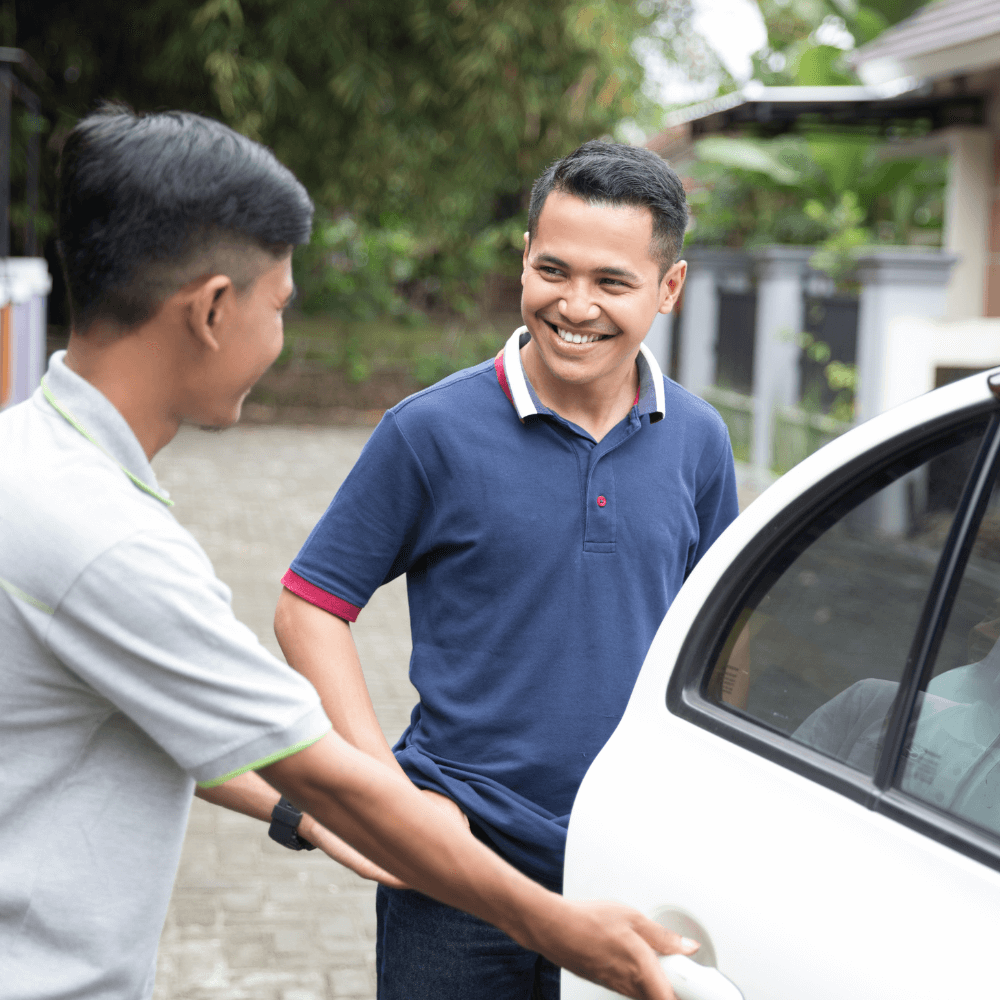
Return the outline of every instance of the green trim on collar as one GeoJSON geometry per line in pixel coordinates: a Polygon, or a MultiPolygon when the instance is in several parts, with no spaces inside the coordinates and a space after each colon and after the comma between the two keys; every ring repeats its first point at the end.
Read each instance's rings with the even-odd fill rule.
{"type": "Polygon", "coordinates": [[[316,743],[331,731],[332,726],[328,726],[323,732],[316,736],[312,737],[239,768],[235,769],[220,777],[197,783],[199,788],[211,788],[222,784],[231,779],[250,771],[259,769],[277,762],[287,757],[295,754],[316,743]]]}
{"type": "Polygon", "coordinates": [[[42,612],[49,615],[54,615],[54,609],[43,602],[33,597],[5,579],[0,578],[0,590],[2,590],[42,612]]]}
{"type": "Polygon", "coordinates": [[[136,476],[110,454],[69,412],[60,405],[46,382],[46,377],[42,376],[41,386],[44,397],[59,414],[85,438],[97,447],[116,463],[131,481],[140,489],[167,506],[174,506],[174,501],[155,490],[136,476]]]}

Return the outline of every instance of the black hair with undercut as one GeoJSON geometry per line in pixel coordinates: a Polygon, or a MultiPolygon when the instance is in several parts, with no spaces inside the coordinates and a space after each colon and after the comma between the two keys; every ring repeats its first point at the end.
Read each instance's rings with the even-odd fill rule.
{"type": "Polygon", "coordinates": [[[653,231],[650,255],[660,266],[660,279],[679,257],[688,220],[688,210],[683,186],[678,176],[662,158],[646,148],[594,140],[586,143],[565,157],[550,165],[533,184],[529,206],[529,243],[535,238],[540,215],[549,194],[554,190],[575,196],[589,203],[650,208],[653,220],[653,231]]]}
{"type": "Polygon", "coordinates": [[[74,331],[82,334],[97,320],[109,321],[126,331],[149,320],[169,296],[193,279],[216,272],[228,275],[240,293],[246,290],[266,267],[309,239],[314,207],[304,187],[265,147],[204,116],[178,111],[138,114],[124,105],[108,103],[76,124],[64,142],[59,169],[57,244],[66,279],[74,331]]]}

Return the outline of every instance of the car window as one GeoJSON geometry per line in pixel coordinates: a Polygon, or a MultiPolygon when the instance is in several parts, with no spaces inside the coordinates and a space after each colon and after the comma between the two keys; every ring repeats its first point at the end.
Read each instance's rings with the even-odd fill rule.
{"type": "Polygon", "coordinates": [[[984,418],[951,435],[892,458],[805,526],[757,576],[707,680],[703,695],[716,703],[869,775],[874,774],[883,731],[962,490],[987,425],[984,418]]]}
{"type": "Polygon", "coordinates": [[[898,780],[900,790],[996,836],[1000,834],[1000,630],[1000,494],[995,487],[979,527],[949,618],[926,692],[919,698],[912,720],[898,780]]]}

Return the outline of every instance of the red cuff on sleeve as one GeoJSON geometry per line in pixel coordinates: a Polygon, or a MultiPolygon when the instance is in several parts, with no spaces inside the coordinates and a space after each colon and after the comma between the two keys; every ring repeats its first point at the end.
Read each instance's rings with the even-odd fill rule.
{"type": "Polygon", "coordinates": [[[284,587],[303,599],[316,606],[349,622],[355,622],[361,609],[327,592],[305,580],[289,569],[280,581],[284,587]]]}
{"type": "Polygon", "coordinates": [[[505,370],[503,358],[504,350],[502,347],[494,359],[494,367],[499,384],[502,390],[509,400],[513,403],[513,397],[509,385],[505,370]]]}

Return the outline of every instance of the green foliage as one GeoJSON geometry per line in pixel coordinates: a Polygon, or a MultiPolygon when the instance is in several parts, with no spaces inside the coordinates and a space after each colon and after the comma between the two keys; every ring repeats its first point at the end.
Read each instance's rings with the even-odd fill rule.
{"type": "Polygon", "coordinates": [[[415,323],[384,316],[363,320],[333,317],[327,313],[308,316],[295,312],[287,317],[285,325],[285,346],[274,367],[280,371],[292,366],[302,370],[340,370],[353,383],[363,382],[373,375],[406,372],[421,387],[430,385],[452,373],[471,366],[495,355],[510,334],[510,327],[489,322],[450,321],[445,323],[423,318],[415,323]]]}
{"type": "Polygon", "coordinates": [[[802,171],[791,161],[794,157],[794,150],[786,144],[771,144],[738,140],[730,137],[717,136],[702,139],[697,148],[700,161],[743,172],[760,174],[778,186],[793,187],[801,183],[802,171]]]}
{"type": "Polygon", "coordinates": [[[540,6],[528,0],[359,0],[348,5],[336,0],[210,0],[196,12],[191,40],[225,118],[245,133],[266,140],[308,186],[319,204],[335,214],[349,211],[363,229],[380,226],[385,215],[402,218],[421,242],[424,259],[435,259],[445,272],[439,278],[459,303],[468,290],[453,286],[469,265],[493,263],[476,238],[495,223],[520,214],[524,191],[544,165],[585,139],[610,131],[616,119],[632,111],[642,74],[630,48],[633,37],[651,20],[623,0],[560,0],[540,6]]]}
{"type": "Polygon", "coordinates": [[[329,219],[324,215],[316,219],[310,244],[296,252],[295,269],[303,313],[310,314],[325,312],[349,318],[365,320],[381,315],[404,317],[412,311],[397,291],[397,285],[413,277],[414,256],[418,243],[411,230],[392,218],[384,228],[359,225],[350,215],[329,219]]]}
{"type": "Polygon", "coordinates": [[[505,339],[490,331],[468,331],[452,325],[445,332],[444,336],[436,343],[428,343],[417,351],[413,368],[414,377],[421,386],[430,386],[446,376],[474,365],[495,354],[505,339]]]}
{"type": "Polygon", "coordinates": [[[943,158],[888,158],[880,138],[863,134],[805,133],[768,140],[727,137],[706,138],[697,144],[698,161],[690,168],[694,184],[689,196],[694,221],[688,239],[692,244],[749,247],[772,242],[819,246],[812,263],[843,283],[852,271],[855,251],[861,246],[878,242],[904,243],[940,243],[946,173],[943,158]]]}
{"type": "MultiPolygon", "coordinates": [[[[49,129],[49,124],[43,117],[32,113],[14,100],[12,104],[11,127],[10,173],[11,196],[10,221],[13,231],[15,252],[20,249],[17,242],[26,240],[29,213],[27,203],[28,149],[32,133],[38,133],[39,141],[43,146],[49,129]]],[[[54,229],[54,214],[43,205],[34,220],[36,240],[39,247],[54,229]]]]}
{"type": "Polygon", "coordinates": [[[890,23],[886,15],[880,11],[874,10],[869,7],[859,7],[853,19],[852,26],[852,33],[859,45],[864,44],[872,40],[884,31],[890,23]]]}
{"type": "Polygon", "coordinates": [[[796,84],[802,86],[820,86],[852,84],[856,82],[855,76],[844,64],[842,50],[833,46],[820,44],[808,47],[801,52],[795,65],[794,76],[796,84]]]}
{"type": "Polygon", "coordinates": [[[50,77],[42,95],[51,138],[44,182],[45,204],[52,205],[55,153],[66,130],[100,98],[122,98],[141,110],[176,106],[213,115],[269,145],[307,186],[330,227],[349,217],[357,231],[333,236],[336,246],[313,245],[302,257],[310,300],[344,304],[352,284],[362,297],[361,311],[400,308],[396,291],[376,288],[407,260],[414,271],[402,284],[441,282],[434,295],[461,311],[471,309],[479,276],[491,268],[516,268],[527,189],[546,164],[590,138],[611,133],[619,119],[640,113],[642,72],[633,52],[633,41],[663,14],[678,9],[677,24],[690,14],[685,0],[555,0],[541,5],[528,0],[205,0],[194,5],[178,0],[147,0],[124,6],[111,0],[78,0],[53,6],[19,0],[5,38],[29,51],[50,77]],[[315,263],[325,254],[345,253],[354,266],[319,279],[315,263]],[[412,245],[405,253],[397,248],[404,232],[412,245]],[[364,248],[370,264],[359,264],[364,248]]]}
{"type": "Polygon", "coordinates": [[[395,317],[404,322],[420,323],[424,311],[446,305],[453,311],[470,318],[476,312],[476,298],[483,274],[502,270],[512,260],[517,260],[526,223],[520,218],[489,226],[463,240],[456,240],[445,253],[432,236],[417,234],[414,224],[388,212],[374,225],[345,213],[335,217],[322,210],[317,215],[310,244],[296,251],[295,271],[300,309],[307,315],[323,313],[336,317],[366,320],[380,316],[395,317]]]}
{"type": "Polygon", "coordinates": [[[911,15],[928,0],[867,0],[863,5],[851,0],[757,0],[769,35],[767,46],[754,56],[754,77],[767,85],[790,85],[813,86],[858,83],[857,78],[844,59],[841,46],[862,45],[872,40],[888,27],[911,15]],[[830,37],[837,38],[836,44],[829,44],[830,37]]]}
{"type": "MultiPolygon", "coordinates": [[[[843,423],[852,423],[855,415],[855,398],[858,385],[858,366],[831,359],[831,349],[828,344],[815,338],[809,332],[804,332],[799,335],[799,346],[811,361],[824,366],[823,373],[828,386],[836,395],[829,409],[829,416],[843,423]]],[[[805,410],[818,410],[818,404],[810,405],[810,400],[802,400],[805,410]]]]}
{"type": "Polygon", "coordinates": [[[848,190],[841,193],[839,201],[830,207],[814,199],[806,202],[804,209],[805,214],[824,227],[828,234],[809,261],[813,267],[830,275],[838,284],[847,281],[854,271],[856,252],[872,242],[870,232],[861,225],[865,220],[865,213],[859,206],[857,193],[848,190]]]}

